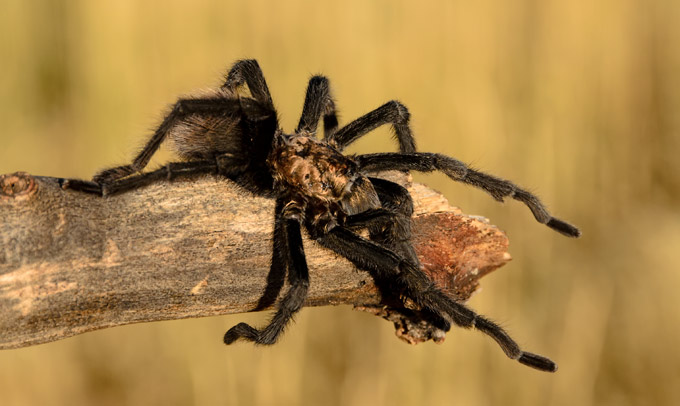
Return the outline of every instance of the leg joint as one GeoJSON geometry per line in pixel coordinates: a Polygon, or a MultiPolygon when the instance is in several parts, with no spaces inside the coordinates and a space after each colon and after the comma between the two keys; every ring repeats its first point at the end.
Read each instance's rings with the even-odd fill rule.
{"type": "Polygon", "coordinates": [[[410,118],[410,114],[408,110],[405,105],[400,102],[396,100],[391,100],[386,104],[387,108],[388,108],[396,114],[395,122],[399,124],[403,124],[408,122],[410,118]]]}

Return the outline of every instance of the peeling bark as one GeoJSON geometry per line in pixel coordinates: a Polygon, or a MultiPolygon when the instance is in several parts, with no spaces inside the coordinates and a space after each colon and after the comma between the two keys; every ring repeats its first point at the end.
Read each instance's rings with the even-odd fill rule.
{"type": "MultiPolygon", "coordinates": [[[[56,178],[34,177],[24,172],[0,176],[0,349],[16,348],[53,341],[89,331],[132,323],[246,312],[255,308],[265,288],[270,260],[274,202],[240,190],[229,181],[207,176],[198,180],[156,184],[133,192],[106,198],[61,189],[56,178]]],[[[510,260],[506,235],[482,218],[465,215],[451,206],[440,194],[401,175],[391,174],[390,178],[408,187],[416,204],[413,222],[413,241],[425,271],[446,292],[462,302],[477,288],[479,278],[510,260]]],[[[309,265],[311,284],[306,306],[350,304],[394,321],[400,337],[410,342],[424,341],[422,326],[398,325],[398,315],[382,306],[372,278],[343,259],[306,238],[304,243],[309,265]]]]}

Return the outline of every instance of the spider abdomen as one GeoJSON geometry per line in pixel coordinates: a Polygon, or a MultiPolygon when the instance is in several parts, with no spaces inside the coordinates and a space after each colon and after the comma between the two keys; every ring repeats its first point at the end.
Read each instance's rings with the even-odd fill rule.
{"type": "Polygon", "coordinates": [[[203,160],[213,158],[214,156],[229,153],[237,153],[242,151],[241,143],[242,135],[239,126],[239,117],[228,117],[213,119],[206,119],[198,117],[189,117],[179,125],[170,134],[170,138],[173,140],[177,154],[187,160],[203,160]]]}
{"type": "MultiPolygon", "coordinates": [[[[217,156],[227,154],[235,156],[243,156],[244,152],[266,150],[270,146],[275,131],[278,126],[275,112],[252,99],[235,97],[227,92],[219,90],[204,97],[209,97],[211,102],[219,107],[214,113],[188,114],[173,127],[169,130],[168,137],[173,141],[177,154],[187,160],[204,160],[211,159],[217,156]]],[[[251,156],[256,159],[264,159],[267,157],[251,156]]],[[[187,103],[194,100],[188,98],[187,103]]]]}

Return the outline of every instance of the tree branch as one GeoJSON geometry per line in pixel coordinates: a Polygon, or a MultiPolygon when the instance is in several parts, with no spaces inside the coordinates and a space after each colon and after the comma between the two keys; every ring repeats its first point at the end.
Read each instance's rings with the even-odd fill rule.
{"type": "MultiPolygon", "coordinates": [[[[34,177],[24,172],[0,176],[0,345],[0,349],[15,348],[53,341],[93,330],[131,323],[245,312],[255,309],[265,289],[271,254],[271,236],[273,221],[273,201],[253,196],[222,179],[208,177],[198,180],[156,184],[137,191],[106,198],[61,189],[56,178],[34,177]]],[[[477,288],[478,278],[509,261],[505,234],[481,218],[466,216],[448,204],[441,194],[393,173],[391,178],[408,187],[415,201],[414,244],[425,270],[442,289],[462,301],[477,288]]],[[[310,270],[311,285],[306,306],[351,304],[397,322],[388,309],[380,307],[380,298],[369,275],[356,269],[346,260],[305,239],[304,243],[310,270]]],[[[424,341],[417,329],[401,324],[397,334],[410,342],[424,341]]]]}

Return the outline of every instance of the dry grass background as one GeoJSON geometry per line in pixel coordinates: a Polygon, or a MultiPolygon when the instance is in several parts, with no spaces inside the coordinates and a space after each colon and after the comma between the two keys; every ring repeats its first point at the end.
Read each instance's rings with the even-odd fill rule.
{"type": "MultiPolygon", "coordinates": [[[[137,325],[96,332],[37,347],[0,352],[0,404],[5,405],[190,405],[249,404],[434,405],[680,405],[680,312],[678,258],[680,240],[680,2],[671,0],[479,1],[399,2],[395,1],[287,2],[167,1],[6,1],[0,5],[0,174],[21,170],[43,175],[87,178],[100,168],[125,162],[178,95],[219,83],[221,73],[237,58],[256,57],[264,70],[286,129],[295,127],[308,77],[320,71],[331,78],[344,123],[393,97],[409,105],[420,150],[447,153],[536,190],[556,214],[581,226],[585,236],[579,240],[568,240],[535,223],[527,209],[514,201],[501,206],[479,191],[454,184],[440,174],[416,177],[440,190],[468,213],[485,215],[509,233],[514,262],[484,279],[483,291],[471,300],[472,307],[502,322],[526,348],[554,357],[561,365],[557,375],[542,374],[507,360],[493,342],[479,333],[454,329],[443,345],[406,346],[394,338],[391,325],[347,308],[304,309],[281,343],[269,349],[242,344],[226,348],[220,343],[223,331],[240,320],[264,323],[266,313],[137,325]]],[[[395,150],[386,129],[359,142],[352,151],[395,150]]]]}

